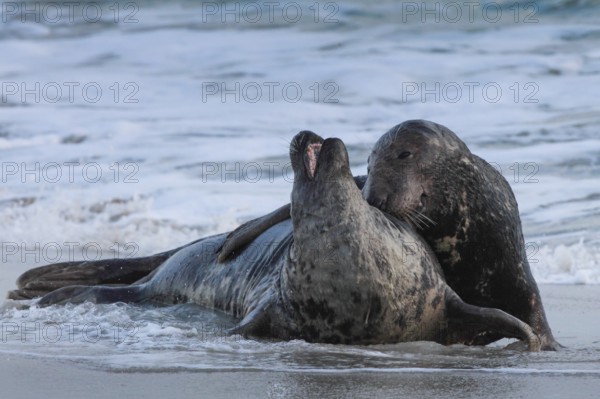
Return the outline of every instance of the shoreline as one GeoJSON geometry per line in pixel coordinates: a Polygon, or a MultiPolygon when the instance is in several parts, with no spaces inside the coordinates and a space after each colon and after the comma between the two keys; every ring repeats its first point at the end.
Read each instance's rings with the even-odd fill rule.
{"type": "Polygon", "coordinates": [[[478,374],[461,372],[443,373],[355,373],[343,375],[313,373],[255,372],[151,373],[118,373],[77,368],[73,365],[50,362],[41,362],[30,359],[7,359],[2,357],[0,368],[4,394],[22,396],[64,397],[65,393],[93,399],[125,395],[129,398],[165,397],[174,398],[205,397],[215,398],[236,397],[260,398],[319,397],[325,398],[344,397],[364,397],[368,395],[379,397],[428,397],[435,396],[477,398],[535,397],[552,398],[576,398],[595,397],[600,386],[597,376],[581,375],[565,376],[542,375],[478,374]],[[25,373],[31,375],[32,371],[35,376],[35,383],[23,377],[25,373]]]}
{"type": "Polygon", "coordinates": [[[265,371],[248,369],[222,370],[145,370],[141,369],[105,370],[74,360],[60,360],[26,354],[0,352],[0,374],[2,390],[5,395],[59,397],[65,393],[85,395],[87,399],[124,395],[130,398],[166,397],[175,398],[188,398],[192,395],[212,398],[233,397],[363,397],[368,395],[378,397],[427,397],[436,396],[476,398],[534,397],[555,398],[595,397],[600,388],[600,331],[594,329],[595,320],[600,319],[600,286],[579,286],[539,285],[551,326],[558,341],[567,347],[564,351],[552,353],[522,353],[518,358],[523,360],[523,367],[509,363],[506,367],[473,369],[439,368],[373,369],[265,371]],[[587,355],[580,358],[580,352],[587,355]]]}

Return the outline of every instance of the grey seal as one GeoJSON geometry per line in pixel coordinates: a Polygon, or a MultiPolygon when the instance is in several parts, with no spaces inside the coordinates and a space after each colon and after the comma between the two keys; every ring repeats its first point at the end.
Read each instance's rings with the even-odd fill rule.
{"type": "Polygon", "coordinates": [[[469,305],[463,302],[445,282],[440,266],[427,245],[408,223],[396,219],[369,205],[363,198],[351,174],[346,149],[340,139],[323,139],[311,132],[301,132],[291,141],[290,156],[295,174],[291,205],[291,219],[276,224],[258,236],[253,244],[264,250],[248,253],[250,246],[234,258],[223,263],[218,262],[216,250],[227,237],[223,234],[203,239],[172,254],[145,282],[121,287],[101,286],[70,286],[61,288],[42,297],[38,304],[43,305],[84,302],[152,302],[167,303],[190,302],[225,312],[241,320],[233,332],[284,339],[300,338],[310,342],[357,344],[391,343],[420,340],[430,340],[446,344],[461,342],[475,331],[493,331],[498,335],[521,339],[533,350],[539,349],[539,339],[528,325],[500,310],[469,305]]]}
{"type": "MultiPolygon", "coordinates": [[[[538,288],[530,270],[517,203],[513,191],[504,177],[486,161],[472,153],[463,141],[447,127],[429,121],[410,120],[393,127],[376,142],[368,162],[368,176],[363,189],[364,197],[373,205],[393,215],[410,219],[422,236],[432,247],[443,269],[447,282],[463,300],[474,305],[499,308],[529,324],[540,337],[543,350],[557,350],[560,346],[554,338],[547,320],[538,288]]],[[[485,344],[499,339],[492,331],[473,337],[474,343],[485,344]]]]}
{"type": "MultiPolygon", "coordinates": [[[[448,283],[465,301],[474,305],[499,308],[529,324],[541,337],[543,350],[558,350],[561,346],[554,338],[546,317],[539,290],[530,270],[517,203],[513,191],[504,177],[483,159],[473,154],[454,132],[444,126],[424,120],[410,120],[393,127],[377,141],[368,162],[368,176],[355,177],[356,184],[363,189],[363,196],[373,205],[396,217],[408,220],[432,248],[442,267],[448,283]]],[[[248,222],[233,231],[223,245],[219,256],[222,261],[234,255],[267,226],[286,218],[287,204],[272,213],[248,222]]],[[[482,332],[472,337],[470,344],[485,345],[500,338],[492,332],[482,332]]]]}

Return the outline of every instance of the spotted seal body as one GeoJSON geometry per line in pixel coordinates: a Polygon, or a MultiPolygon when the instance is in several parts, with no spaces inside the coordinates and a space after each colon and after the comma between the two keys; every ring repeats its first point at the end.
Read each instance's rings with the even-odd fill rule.
{"type": "Polygon", "coordinates": [[[158,302],[162,303],[193,302],[206,307],[221,310],[241,320],[235,332],[286,339],[301,338],[311,342],[366,344],[429,340],[445,343],[461,342],[464,338],[463,323],[476,331],[492,330],[500,335],[525,340],[533,351],[540,345],[537,337],[528,325],[497,309],[481,308],[465,304],[445,283],[440,267],[426,245],[408,224],[397,220],[368,205],[353,181],[345,148],[341,140],[329,139],[321,145],[322,139],[311,132],[302,132],[293,140],[290,152],[295,175],[292,197],[292,221],[286,220],[268,229],[255,240],[253,253],[248,248],[235,258],[223,264],[218,263],[215,249],[222,245],[226,235],[213,236],[189,245],[170,256],[146,282],[123,287],[89,286],[64,287],[44,296],[39,303],[43,305],[89,301],[98,302],[158,302]]]}
{"type": "MultiPolygon", "coordinates": [[[[476,305],[500,308],[532,326],[542,339],[542,350],[556,350],[560,348],[548,324],[537,285],[532,275],[528,262],[517,203],[511,188],[503,176],[485,161],[470,152],[465,143],[446,127],[427,121],[415,120],[405,122],[393,128],[378,141],[370,157],[368,177],[355,177],[357,185],[363,189],[363,195],[373,205],[397,217],[409,220],[432,248],[442,267],[448,283],[465,301],[476,305]]],[[[248,243],[268,225],[287,218],[285,206],[270,214],[245,223],[229,235],[219,256],[222,261],[248,243]]],[[[495,333],[487,332],[471,337],[471,344],[486,344],[499,339],[495,333]]]]}
{"type": "MultiPolygon", "coordinates": [[[[448,284],[468,303],[499,308],[530,324],[541,337],[543,349],[550,350],[559,348],[548,325],[538,288],[529,268],[517,203],[510,185],[498,171],[481,158],[471,153],[465,144],[449,129],[433,122],[414,120],[397,125],[381,137],[375,145],[368,163],[369,170],[363,193],[369,203],[393,215],[411,220],[422,236],[432,247],[443,269],[448,284]]],[[[473,342],[485,344],[498,338],[492,331],[473,337],[473,342]]]]}
{"type": "Polygon", "coordinates": [[[307,335],[312,338],[324,332],[339,342],[386,343],[421,340],[431,340],[446,343],[445,329],[446,311],[446,293],[439,265],[409,227],[384,215],[381,211],[373,208],[364,200],[351,175],[346,149],[339,139],[327,139],[322,146],[317,167],[312,175],[310,160],[305,167],[294,164],[295,178],[292,196],[291,214],[294,227],[294,241],[292,247],[293,266],[285,269],[282,278],[288,289],[290,305],[307,335]]]}

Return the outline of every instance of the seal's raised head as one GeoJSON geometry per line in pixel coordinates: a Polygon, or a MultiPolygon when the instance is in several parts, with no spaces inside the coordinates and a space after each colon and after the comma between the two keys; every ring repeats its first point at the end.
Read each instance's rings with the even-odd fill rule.
{"type": "Polygon", "coordinates": [[[352,178],[347,151],[345,145],[340,139],[334,138],[323,139],[314,133],[309,131],[302,131],[295,136],[292,141],[290,147],[290,157],[296,178],[314,181],[318,180],[323,181],[331,177],[339,177],[340,175],[352,178]]]}
{"type": "Polygon", "coordinates": [[[437,210],[441,204],[447,202],[445,184],[448,180],[449,166],[468,159],[471,154],[467,147],[452,131],[441,125],[432,122],[420,120],[410,120],[393,127],[378,140],[368,160],[369,175],[364,187],[363,194],[369,203],[391,214],[406,218],[418,228],[427,227],[431,222],[423,214],[435,220],[437,210]]]}

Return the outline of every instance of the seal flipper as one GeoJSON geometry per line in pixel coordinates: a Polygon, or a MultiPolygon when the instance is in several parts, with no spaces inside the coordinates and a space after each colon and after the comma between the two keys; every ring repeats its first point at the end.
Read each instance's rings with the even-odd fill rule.
{"type": "Polygon", "coordinates": [[[229,334],[239,334],[245,337],[250,336],[262,337],[267,336],[272,336],[273,327],[272,324],[272,312],[274,304],[273,296],[269,296],[269,299],[262,301],[256,308],[251,311],[240,321],[238,325],[226,331],[229,334]]]}
{"type": "Polygon", "coordinates": [[[118,287],[104,286],[69,286],[61,288],[50,293],[41,298],[37,305],[42,306],[57,305],[61,305],[69,303],[76,304],[82,303],[88,301],[94,303],[110,303],[123,302],[130,303],[141,302],[144,298],[143,285],[138,285],[118,287]]]}
{"type": "Polygon", "coordinates": [[[78,285],[88,286],[114,284],[132,284],[150,274],[172,255],[181,248],[146,257],[129,259],[108,259],[93,261],[85,261],[65,262],[47,265],[31,269],[22,274],[16,282],[19,289],[8,292],[8,298],[16,300],[29,299],[42,296],[62,287],[78,285]]]}
{"type": "MultiPolygon", "coordinates": [[[[266,215],[249,221],[243,224],[228,234],[222,246],[217,250],[219,263],[223,263],[233,256],[247,245],[254,241],[261,234],[274,225],[290,218],[291,205],[287,204],[266,215]]],[[[362,189],[368,176],[357,176],[353,178],[359,189],[362,189]]]]}
{"type": "Polygon", "coordinates": [[[287,204],[264,216],[254,219],[243,224],[228,234],[228,235],[222,246],[217,250],[219,263],[223,263],[233,256],[239,251],[252,242],[261,234],[276,224],[290,218],[291,205],[287,204]]]}
{"type": "Polygon", "coordinates": [[[453,334],[467,334],[463,339],[477,335],[477,331],[491,331],[504,337],[511,338],[516,338],[526,342],[530,351],[539,351],[541,347],[540,339],[529,325],[501,310],[493,308],[487,308],[470,305],[466,303],[453,291],[447,286],[445,299],[448,319],[452,327],[450,330],[456,332],[453,334]]]}

